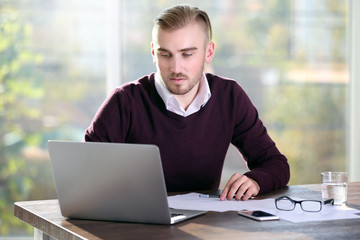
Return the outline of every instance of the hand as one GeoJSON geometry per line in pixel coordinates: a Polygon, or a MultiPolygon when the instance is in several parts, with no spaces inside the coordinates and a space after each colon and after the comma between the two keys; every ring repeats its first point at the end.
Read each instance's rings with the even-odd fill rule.
{"type": "Polygon", "coordinates": [[[259,192],[260,188],[257,182],[254,180],[238,173],[234,173],[227,183],[223,190],[221,195],[220,196],[220,200],[225,200],[226,198],[229,200],[233,199],[234,195],[236,200],[247,200],[253,196],[256,196],[259,192]]]}

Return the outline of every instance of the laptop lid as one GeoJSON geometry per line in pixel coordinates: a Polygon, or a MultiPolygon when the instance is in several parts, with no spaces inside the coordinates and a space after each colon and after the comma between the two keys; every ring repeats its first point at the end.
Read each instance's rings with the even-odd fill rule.
{"type": "Polygon", "coordinates": [[[204,213],[200,211],[179,211],[172,220],[167,201],[167,195],[158,146],[152,145],[115,143],[83,142],[55,141],[48,141],[48,148],[61,212],[64,217],[73,218],[98,220],[166,224],[171,224],[204,213]]]}

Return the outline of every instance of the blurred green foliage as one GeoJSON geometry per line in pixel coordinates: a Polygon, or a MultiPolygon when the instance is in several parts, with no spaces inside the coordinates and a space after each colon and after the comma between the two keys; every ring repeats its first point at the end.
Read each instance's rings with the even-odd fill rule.
{"type": "MultiPolygon", "coordinates": [[[[40,197],[43,193],[37,193],[36,189],[39,184],[47,185],[41,181],[46,173],[45,169],[49,167],[48,163],[40,162],[45,159],[39,159],[32,161],[28,159],[25,155],[28,150],[39,145],[42,133],[38,132],[36,128],[31,129],[31,125],[36,123],[39,119],[41,115],[41,107],[34,107],[44,96],[43,82],[40,74],[36,70],[36,66],[40,64],[43,59],[42,55],[31,51],[28,44],[32,36],[32,26],[27,23],[22,23],[18,20],[16,11],[12,11],[8,16],[4,14],[0,20],[0,92],[1,96],[0,101],[0,235],[4,235],[21,234],[18,229],[24,229],[24,234],[32,233],[32,227],[16,219],[13,215],[13,202],[40,197]],[[30,126],[24,128],[24,124],[30,124],[30,126]]],[[[46,177],[51,180],[51,175],[46,177]]],[[[46,189],[51,189],[51,184],[46,189]]]]}
{"type": "Polygon", "coordinates": [[[270,111],[266,112],[264,118],[268,120],[270,133],[281,150],[288,157],[291,168],[291,175],[290,184],[297,184],[320,183],[320,172],[333,170],[346,171],[346,108],[347,99],[346,96],[346,85],[342,84],[311,84],[307,83],[291,84],[284,83],[268,91],[266,95],[266,102],[268,102],[270,111]]]}

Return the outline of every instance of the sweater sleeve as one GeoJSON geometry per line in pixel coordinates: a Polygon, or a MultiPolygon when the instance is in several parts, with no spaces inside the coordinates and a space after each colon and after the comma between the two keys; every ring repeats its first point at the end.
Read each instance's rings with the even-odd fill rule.
{"type": "Polygon", "coordinates": [[[246,176],[255,180],[260,186],[260,193],[264,193],[270,191],[278,189],[285,186],[288,182],[290,177],[290,169],[286,157],[282,154],[280,152],[273,141],[268,134],[267,131],[259,117],[258,112],[244,91],[243,91],[239,85],[235,94],[236,98],[236,102],[235,106],[236,110],[234,133],[232,139],[232,143],[239,149],[247,163],[250,170],[249,172],[245,173],[246,176]]]}
{"type": "Polygon", "coordinates": [[[114,90],[104,102],[99,109],[89,127],[85,130],[84,141],[103,142],[114,142],[121,143],[125,142],[128,129],[129,129],[129,121],[131,113],[130,102],[126,94],[122,91],[121,87],[114,90]]]}

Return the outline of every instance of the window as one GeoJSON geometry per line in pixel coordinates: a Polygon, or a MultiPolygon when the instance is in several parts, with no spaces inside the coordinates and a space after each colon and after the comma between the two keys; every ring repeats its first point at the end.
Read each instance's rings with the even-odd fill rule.
{"type": "MultiPolygon", "coordinates": [[[[70,1],[50,0],[0,0],[0,182],[0,235],[29,235],[32,229],[13,218],[12,203],[18,201],[55,198],[56,194],[47,153],[47,139],[58,139],[80,141],[86,128],[109,90],[122,83],[134,80],[155,70],[150,53],[151,33],[154,15],[179,1],[88,1],[82,0],[70,1]]],[[[212,1],[184,1],[208,11],[213,24],[216,55],[208,70],[214,73],[236,79],[250,96],[271,136],[288,159],[291,166],[291,184],[319,183],[321,170],[346,170],[348,130],[349,66],[347,52],[348,45],[349,1],[303,0],[281,1],[257,0],[242,1],[228,0],[212,1]]]]}
{"type": "Polygon", "coordinates": [[[51,168],[47,152],[47,140],[52,139],[60,139],[80,141],[95,112],[106,95],[106,56],[105,47],[106,5],[101,1],[42,1],[24,0],[8,1],[1,0],[0,16],[0,90],[1,94],[0,107],[0,236],[13,235],[28,235],[33,230],[13,217],[13,202],[18,201],[56,198],[56,193],[52,177],[51,168]]]}

